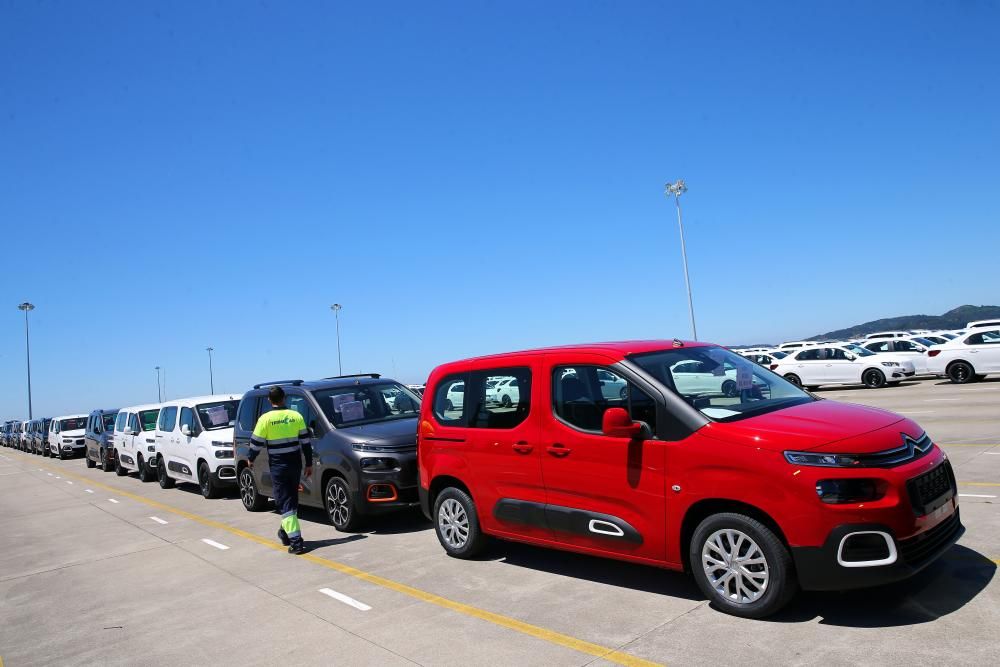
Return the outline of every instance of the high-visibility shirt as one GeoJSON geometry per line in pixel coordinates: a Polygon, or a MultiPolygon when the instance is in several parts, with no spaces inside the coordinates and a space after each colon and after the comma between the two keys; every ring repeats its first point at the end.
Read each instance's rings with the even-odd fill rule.
{"type": "Polygon", "coordinates": [[[251,437],[249,457],[252,462],[262,449],[266,449],[269,456],[277,456],[302,452],[305,457],[306,466],[312,466],[312,451],[310,433],[304,419],[299,412],[285,408],[278,408],[265,413],[259,418],[251,437]]]}

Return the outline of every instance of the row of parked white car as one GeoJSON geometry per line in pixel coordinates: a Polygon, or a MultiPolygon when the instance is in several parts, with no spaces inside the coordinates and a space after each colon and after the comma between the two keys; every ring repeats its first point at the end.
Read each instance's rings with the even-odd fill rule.
{"type": "Polygon", "coordinates": [[[865,338],[847,341],[789,341],[772,348],[750,348],[736,351],[801,386],[813,388],[825,385],[862,385],[872,388],[895,385],[904,380],[918,375],[948,377],[952,382],[961,384],[977,380],[993,373],[1000,373],[1000,320],[970,321],[964,329],[952,331],[888,331],[869,334],[865,338]]]}

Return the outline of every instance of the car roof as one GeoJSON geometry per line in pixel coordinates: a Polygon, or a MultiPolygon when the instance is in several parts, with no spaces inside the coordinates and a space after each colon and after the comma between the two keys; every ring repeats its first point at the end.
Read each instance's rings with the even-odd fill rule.
{"type": "Polygon", "coordinates": [[[113,409],[97,409],[93,410],[90,414],[99,413],[103,415],[105,414],[116,413],[120,412],[120,409],[117,408],[113,409]]]}
{"type": "Polygon", "coordinates": [[[69,415],[55,417],[52,419],[60,420],[69,419],[86,418],[90,415],[86,414],[73,414],[69,415]]]}
{"type": "Polygon", "coordinates": [[[144,404],[135,406],[123,407],[121,411],[135,412],[144,411],[152,409],[159,409],[161,406],[161,404],[144,404]]]}
{"type": "Polygon", "coordinates": [[[227,394],[218,394],[214,395],[208,395],[175,399],[163,402],[160,407],[176,406],[183,407],[195,404],[229,401],[232,400],[238,401],[241,397],[239,395],[227,394]]]}
{"type": "Polygon", "coordinates": [[[272,386],[280,386],[286,390],[298,387],[310,391],[314,391],[347,386],[360,386],[377,384],[392,383],[400,384],[395,379],[375,373],[353,375],[337,376],[313,380],[287,380],[259,383],[245,393],[244,396],[251,395],[257,396],[266,395],[272,386]]]}
{"type": "Polygon", "coordinates": [[[546,347],[481,356],[457,360],[444,365],[460,364],[473,362],[478,363],[495,360],[500,361],[510,357],[565,353],[564,352],[605,354],[620,360],[630,355],[673,349],[715,346],[710,343],[673,339],[671,340],[643,340],[580,344],[546,347]]]}

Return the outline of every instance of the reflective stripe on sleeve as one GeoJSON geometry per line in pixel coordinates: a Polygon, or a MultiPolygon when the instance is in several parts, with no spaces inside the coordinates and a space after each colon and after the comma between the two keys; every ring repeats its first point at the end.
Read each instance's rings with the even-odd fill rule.
{"type": "Polygon", "coordinates": [[[249,448],[253,451],[259,451],[263,448],[261,446],[254,444],[250,444],[249,448]]]}

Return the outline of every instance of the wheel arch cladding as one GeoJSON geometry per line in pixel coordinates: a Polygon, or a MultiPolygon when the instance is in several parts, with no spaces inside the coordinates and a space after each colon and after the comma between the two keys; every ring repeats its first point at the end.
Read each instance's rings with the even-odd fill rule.
{"type": "Polygon", "coordinates": [[[441,475],[434,478],[431,483],[429,490],[429,502],[432,512],[437,497],[445,488],[452,487],[458,488],[475,500],[475,497],[467,485],[461,480],[455,477],[448,475],[441,475]]]}

